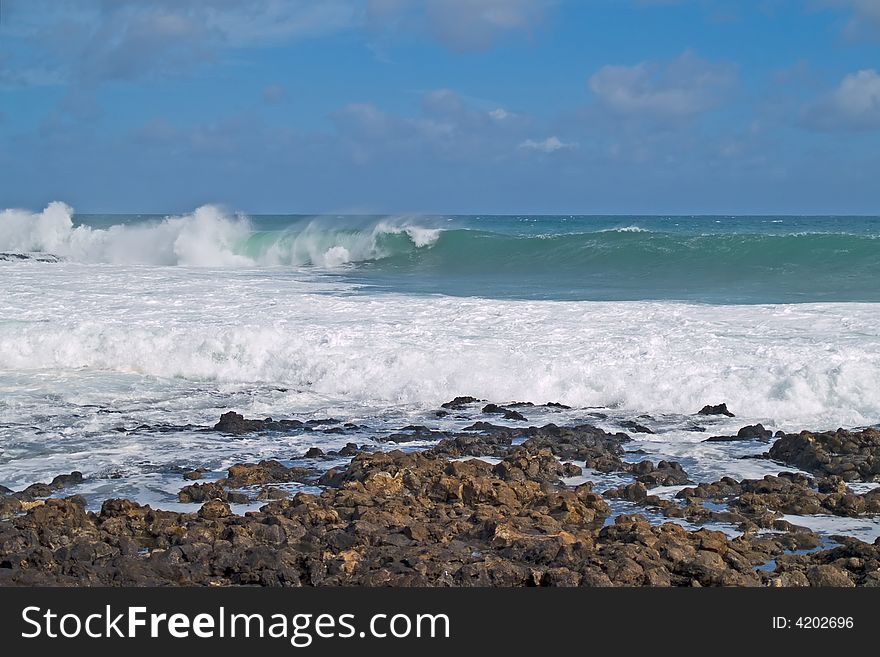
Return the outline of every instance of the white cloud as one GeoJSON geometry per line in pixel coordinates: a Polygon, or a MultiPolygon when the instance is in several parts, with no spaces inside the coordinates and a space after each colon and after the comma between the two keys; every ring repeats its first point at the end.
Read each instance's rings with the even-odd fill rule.
{"type": "Polygon", "coordinates": [[[688,50],[675,59],[667,63],[644,62],[630,66],[620,65],[609,65],[598,70],[589,80],[589,87],[607,109],[615,113],[628,115],[645,114],[660,118],[682,118],[694,116],[714,108],[722,102],[736,82],[735,68],[727,64],[714,64],[700,58],[688,50]]]}
{"type": "Polygon", "coordinates": [[[805,125],[816,129],[829,131],[842,130],[867,130],[880,129],[880,73],[873,69],[865,69],[845,76],[838,86],[825,97],[807,108],[803,117],[805,125]]]}
{"type": "Polygon", "coordinates": [[[499,107],[495,109],[488,112],[488,115],[493,119],[497,121],[502,121],[510,117],[511,113],[504,109],[499,107]]]}
{"type": "Polygon", "coordinates": [[[577,142],[564,142],[554,135],[542,140],[527,139],[519,144],[520,149],[536,151],[547,154],[553,153],[562,150],[568,150],[577,149],[577,142]]]}
{"type": "MultiPolygon", "coordinates": [[[[392,39],[429,36],[456,50],[486,49],[504,34],[529,33],[542,19],[553,0],[254,0],[151,0],[78,0],[74,2],[55,0],[2,0],[5,35],[26,41],[34,53],[34,59],[46,64],[42,77],[53,75],[67,81],[95,82],[183,74],[200,64],[217,60],[223,49],[271,46],[346,31],[362,32],[366,41],[379,33],[392,39]]],[[[15,62],[15,68],[0,62],[0,83],[28,84],[35,73],[25,75],[26,63],[15,62]]]]}

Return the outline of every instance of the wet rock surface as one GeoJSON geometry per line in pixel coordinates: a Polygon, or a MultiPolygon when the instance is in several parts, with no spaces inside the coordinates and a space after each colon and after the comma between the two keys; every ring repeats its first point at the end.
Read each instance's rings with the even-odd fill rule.
{"type": "Polygon", "coordinates": [[[726,402],[715,405],[706,405],[697,412],[698,415],[721,415],[729,417],[736,417],[733,413],[728,410],[726,402]]]}
{"type": "Polygon", "coordinates": [[[847,481],[880,482],[880,430],[868,428],[861,431],[849,431],[841,429],[831,432],[815,432],[803,431],[797,434],[783,434],[771,447],[768,454],[771,459],[823,476],[836,475],[847,481]]]}
{"type": "MultiPolygon", "coordinates": [[[[332,426],[342,424],[337,420],[329,418],[325,419],[312,419],[304,421],[293,419],[274,420],[270,417],[262,419],[250,419],[232,410],[223,414],[218,422],[212,427],[213,431],[234,435],[240,435],[259,432],[272,432],[287,433],[297,431],[303,431],[322,430],[326,433],[343,433],[348,430],[357,429],[356,425],[348,423],[338,426],[332,426]]],[[[151,431],[156,431],[156,426],[150,426],[151,431]]],[[[172,430],[176,430],[180,427],[173,427],[172,430]]],[[[190,429],[194,427],[184,427],[190,429]]]]}
{"type": "MultiPolygon", "coordinates": [[[[783,514],[823,514],[853,517],[880,514],[880,489],[856,494],[846,483],[872,476],[877,431],[781,436],[769,456],[817,473],[816,478],[795,472],[739,481],[729,478],[697,484],[677,461],[626,460],[627,433],[611,433],[592,425],[511,427],[480,421],[461,431],[442,433],[417,424],[393,433],[435,442],[419,450],[367,451],[350,442],[336,451],[313,447],[288,459],[234,464],[219,481],[200,481],[207,468],[183,470],[179,502],[193,505],[187,512],[155,510],[128,500],[107,500],[98,512],[87,511],[82,497],[56,497],[84,481],[77,471],[17,492],[0,490],[0,585],[159,585],[578,586],[872,586],[880,584],[880,545],[845,538],[832,545],[810,530],[784,521],[783,514]],[[618,474],[630,483],[598,491],[585,470],[618,474]],[[685,529],[681,520],[697,527],[712,522],[737,527],[742,534],[734,537],[709,527],[685,529]],[[351,458],[349,463],[323,471],[309,466],[326,458],[351,458]],[[266,501],[258,510],[236,515],[229,504],[266,501]],[[657,486],[687,486],[671,498],[651,494],[657,486]],[[620,504],[637,513],[615,511],[620,504]]],[[[268,430],[300,421],[251,420],[230,412],[216,425],[226,434],[268,430]]],[[[458,398],[445,408],[487,412],[475,398],[458,398]]],[[[767,440],[766,429],[758,425],[741,429],[742,439],[767,440]]],[[[496,407],[511,412],[514,403],[496,407]]]]}
{"type": "MultiPolygon", "coordinates": [[[[482,409],[483,414],[497,414],[508,420],[527,421],[527,418],[519,412],[511,409],[499,406],[495,404],[487,404],[482,409]]],[[[521,407],[524,404],[520,404],[521,407]]]]}
{"type": "Polygon", "coordinates": [[[767,441],[773,436],[772,431],[768,430],[761,424],[756,424],[742,427],[735,436],[714,436],[709,438],[704,442],[728,442],[758,440],[767,441]]]}

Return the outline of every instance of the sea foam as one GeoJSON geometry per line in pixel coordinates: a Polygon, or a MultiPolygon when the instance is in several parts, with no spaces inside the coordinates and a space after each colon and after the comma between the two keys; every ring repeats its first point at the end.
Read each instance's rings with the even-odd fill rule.
{"type": "Polygon", "coordinates": [[[617,407],[652,413],[692,413],[705,404],[724,401],[740,416],[772,419],[791,428],[873,424],[880,420],[880,332],[875,304],[821,304],[730,306],[668,302],[596,302],[522,301],[364,293],[329,294],[317,283],[284,274],[254,276],[225,271],[167,267],[146,286],[143,271],[135,267],[100,267],[71,263],[32,267],[0,262],[0,266],[17,269],[15,277],[4,277],[0,322],[0,369],[8,372],[71,371],[105,372],[110,382],[116,374],[228,384],[271,385],[306,390],[337,401],[391,408],[401,404],[430,408],[460,393],[493,400],[557,401],[574,406],[617,407]]]}

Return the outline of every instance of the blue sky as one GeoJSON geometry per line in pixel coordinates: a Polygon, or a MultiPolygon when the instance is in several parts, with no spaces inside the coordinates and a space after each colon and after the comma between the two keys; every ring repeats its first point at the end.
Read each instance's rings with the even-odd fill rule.
{"type": "Polygon", "coordinates": [[[0,207],[40,208],[53,199],[65,201],[81,212],[179,212],[212,202],[245,212],[616,213],[880,213],[880,0],[248,0],[0,0],[0,207]]]}

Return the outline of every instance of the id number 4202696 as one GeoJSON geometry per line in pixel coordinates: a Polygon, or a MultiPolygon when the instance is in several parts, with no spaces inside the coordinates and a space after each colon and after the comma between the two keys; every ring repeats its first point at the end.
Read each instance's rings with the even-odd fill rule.
{"type": "Polygon", "coordinates": [[[821,630],[852,629],[854,626],[854,619],[850,616],[845,617],[841,616],[800,616],[796,618],[792,618],[780,616],[775,616],[772,620],[772,625],[773,629],[814,629],[821,630]]]}

